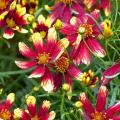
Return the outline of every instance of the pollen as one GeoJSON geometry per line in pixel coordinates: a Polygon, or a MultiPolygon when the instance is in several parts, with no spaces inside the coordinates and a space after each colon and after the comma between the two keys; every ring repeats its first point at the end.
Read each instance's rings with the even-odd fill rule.
{"type": "Polygon", "coordinates": [[[5,120],[10,120],[11,116],[11,113],[6,109],[2,109],[0,112],[0,119],[5,120]]]}
{"type": "Polygon", "coordinates": [[[39,120],[38,115],[35,115],[35,116],[30,119],[32,120],[39,120]]]}
{"type": "Polygon", "coordinates": [[[6,22],[8,26],[8,27],[13,28],[15,25],[15,21],[13,19],[9,19],[9,17],[6,21],[6,22]]]}
{"type": "Polygon", "coordinates": [[[101,112],[96,112],[91,114],[92,118],[92,120],[105,120],[106,117],[104,116],[106,115],[101,112]]]}
{"type": "Polygon", "coordinates": [[[72,0],[60,0],[64,3],[66,4],[70,4],[74,1],[72,0]]]}
{"type": "Polygon", "coordinates": [[[67,58],[63,56],[59,58],[55,63],[55,67],[57,70],[58,71],[62,73],[66,72],[67,68],[68,69],[70,62],[71,61],[67,58]]]}
{"type": "Polygon", "coordinates": [[[48,53],[44,53],[46,52],[38,54],[37,58],[36,58],[38,62],[38,64],[47,64],[48,63],[50,58],[50,54],[48,53]]]}
{"type": "Polygon", "coordinates": [[[88,24],[81,24],[78,29],[78,33],[83,34],[84,32],[85,36],[86,37],[92,36],[93,30],[92,29],[92,25],[88,24]]]}
{"type": "Polygon", "coordinates": [[[82,76],[82,82],[86,85],[88,86],[91,85],[92,82],[94,78],[94,71],[93,73],[90,69],[87,74],[85,71],[82,76]]]}

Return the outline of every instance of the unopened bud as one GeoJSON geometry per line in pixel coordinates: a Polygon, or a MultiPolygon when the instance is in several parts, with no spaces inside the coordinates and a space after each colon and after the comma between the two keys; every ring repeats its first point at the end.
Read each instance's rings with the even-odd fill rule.
{"type": "Polygon", "coordinates": [[[78,100],[75,104],[76,109],[77,108],[81,108],[82,107],[82,103],[79,101],[78,100]]]}
{"type": "Polygon", "coordinates": [[[61,29],[62,27],[62,21],[59,19],[58,18],[54,25],[56,29],[61,29]]]}
{"type": "Polygon", "coordinates": [[[65,82],[62,86],[62,89],[65,91],[69,91],[70,89],[70,85],[66,83],[65,82]]]}

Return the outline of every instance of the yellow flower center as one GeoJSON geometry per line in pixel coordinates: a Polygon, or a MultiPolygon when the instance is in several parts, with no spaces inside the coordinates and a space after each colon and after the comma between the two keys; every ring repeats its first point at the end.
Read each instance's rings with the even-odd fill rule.
{"type": "Polygon", "coordinates": [[[92,120],[105,120],[106,117],[104,116],[106,115],[101,112],[96,112],[91,115],[92,116],[92,120]]]}
{"type": "Polygon", "coordinates": [[[39,120],[38,116],[36,114],[35,116],[30,119],[32,120],[39,120]]]}
{"type": "Polygon", "coordinates": [[[78,29],[78,33],[83,34],[85,34],[85,37],[87,37],[91,36],[93,32],[92,27],[92,25],[88,24],[81,24],[78,29]]]}
{"type": "Polygon", "coordinates": [[[70,62],[71,61],[67,58],[63,56],[59,58],[55,63],[55,67],[57,70],[58,71],[62,73],[63,73],[68,69],[70,62]]]}
{"type": "Polygon", "coordinates": [[[7,109],[2,109],[0,112],[0,119],[6,120],[10,120],[11,114],[7,109]]]}
{"type": "Polygon", "coordinates": [[[66,4],[71,4],[73,1],[74,0],[59,0],[66,4]]]}
{"type": "Polygon", "coordinates": [[[48,53],[46,54],[45,52],[43,53],[38,54],[37,58],[36,59],[38,60],[38,64],[47,64],[48,63],[50,58],[50,54],[48,53]]]}
{"type": "Polygon", "coordinates": [[[93,73],[90,69],[87,74],[85,71],[82,76],[82,80],[84,83],[85,84],[88,86],[90,85],[94,77],[94,71],[93,73]]]}
{"type": "Polygon", "coordinates": [[[6,22],[8,26],[8,27],[13,28],[15,25],[15,21],[13,19],[9,19],[9,17],[6,21],[6,22]]]}
{"type": "Polygon", "coordinates": [[[0,0],[0,9],[5,9],[8,3],[6,0],[0,0]]]}

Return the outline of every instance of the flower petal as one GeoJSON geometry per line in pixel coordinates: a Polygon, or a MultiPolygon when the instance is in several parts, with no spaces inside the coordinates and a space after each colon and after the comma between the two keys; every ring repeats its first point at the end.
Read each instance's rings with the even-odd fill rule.
{"type": "Polygon", "coordinates": [[[37,54],[30,48],[24,43],[23,42],[19,42],[18,47],[19,45],[19,50],[22,55],[29,58],[35,58],[37,54]]]}
{"type": "Polygon", "coordinates": [[[95,112],[95,111],[91,103],[87,97],[85,93],[81,93],[80,96],[80,101],[82,102],[83,108],[90,117],[91,117],[91,114],[95,112]]]}
{"type": "Polygon", "coordinates": [[[53,52],[52,51],[51,61],[53,62],[57,60],[63,53],[69,45],[69,42],[67,38],[64,38],[62,39],[57,42],[53,52]]]}
{"type": "Polygon", "coordinates": [[[68,69],[68,72],[70,75],[78,80],[81,80],[82,74],[80,70],[75,66],[74,65],[70,65],[68,69]]]}
{"type": "Polygon", "coordinates": [[[15,61],[15,63],[19,68],[24,69],[28,69],[36,65],[36,61],[15,61]]]}
{"type": "Polygon", "coordinates": [[[96,109],[98,112],[102,112],[105,108],[107,95],[108,90],[107,89],[105,86],[101,86],[98,93],[98,96],[96,104],[96,109]]]}
{"type": "Polygon", "coordinates": [[[67,5],[66,5],[63,11],[63,13],[61,17],[62,21],[66,23],[69,23],[70,19],[72,16],[70,7],[67,5]]]}
{"type": "Polygon", "coordinates": [[[88,45],[93,52],[95,54],[100,57],[104,57],[106,54],[105,50],[104,50],[98,42],[98,41],[91,37],[91,38],[88,39],[87,42],[88,45]]]}
{"type": "Polygon", "coordinates": [[[32,73],[29,77],[30,78],[35,78],[42,77],[44,75],[45,71],[45,66],[43,65],[39,65],[32,73]]]}
{"type": "Polygon", "coordinates": [[[41,33],[36,32],[38,33],[34,33],[32,36],[32,40],[34,45],[34,47],[38,52],[38,53],[43,51],[43,40],[41,35],[39,34],[41,33]]]}
{"type": "Polygon", "coordinates": [[[106,117],[112,117],[114,115],[112,114],[119,113],[120,111],[120,101],[118,102],[117,103],[113,105],[105,111],[106,115],[106,117]]]}
{"type": "Polygon", "coordinates": [[[41,85],[45,91],[50,92],[52,92],[54,88],[54,82],[53,77],[51,73],[47,67],[45,70],[45,74],[44,75],[41,79],[41,85]]]}
{"type": "Polygon", "coordinates": [[[14,33],[12,29],[7,28],[7,30],[6,28],[3,34],[3,37],[7,39],[10,39],[14,37],[14,33]]]}

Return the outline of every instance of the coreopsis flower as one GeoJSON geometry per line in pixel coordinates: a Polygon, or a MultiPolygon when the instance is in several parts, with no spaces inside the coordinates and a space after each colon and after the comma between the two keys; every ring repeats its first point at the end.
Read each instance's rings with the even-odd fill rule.
{"type": "Polygon", "coordinates": [[[70,93],[72,92],[72,78],[75,78],[76,80],[80,80],[82,76],[82,73],[79,68],[76,67],[72,62],[72,61],[66,53],[65,52],[62,56],[61,54],[61,58],[60,56],[58,60],[57,59],[53,66],[54,70],[55,68],[54,79],[54,91],[58,90],[58,89],[62,84],[63,80],[64,81],[66,85],[62,87],[66,87],[70,90],[66,90],[70,93]]]}
{"type": "Polygon", "coordinates": [[[20,42],[19,45],[19,50],[22,55],[31,60],[27,61],[15,61],[16,65],[21,68],[24,69],[28,69],[34,67],[35,67],[35,69],[29,77],[30,78],[42,77],[41,80],[41,84],[44,89],[44,90],[49,91],[49,92],[53,90],[53,77],[49,69],[49,66],[50,64],[55,62],[61,55],[68,46],[69,45],[69,41],[65,38],[61,39],[62,40],[57,41],[57,34],[55,28],[51,28],[48,30],[48,34],[46,39],[46,43],[44,45],[44,42],[40,34],[39,33],[35,33],[32,37],[32,40],[34,45],[35,51],[34,51],[25,44],[26,43],[20,42]]]}
{"type": "Polygon", "coordinates": [[[118,115],[116,114],[120,112],[120,101],[119,101],[115,104],[111,106],[107,109],[105,109],[106,104],[106,100],[108,91],[106,87],[105,86],[101,86],[99,90],[97,99],[96,104],[96,105],[95,109],[87,97],[85,93],[81,93],[80,96],[80,100],[82,103],[83,108],[84,110],[83,117],[87,120],[119,120],[120,118],[119,113],[118,115]]]}
{"type": "Polygon", "coordinates": [[[0,102],[0,119],[3,120],[11,120],[12,115],[10,111],[10,109],[12,106],[15,99],[15,94],[14,93],[10,93],[7,97],[6,101],[5,102],[3,106],[0,102]]]}
{"type": "Polygon", "coordinates": [[[18,108],[14,110],[14,119],[17,120],[53,120],[55,117],[55,112],[53,111],[49,112],[49,109],[51,105],[50,101],[46,100],[43,101],[41,106],[40,106],[38,111],[37,112],[36,98],[33,96],[28,96],[26,100],[27,106],[27,110],[25,110],[25,111],[18,108]]]}
{"type": "Polygon", "coordinates": [[[112,10],[112,6],[110,0],[100,0],[100,5],[101,9],[103,9],[106,16],[109,16],[110,15],[112,10]]]}
{"type": "Polygon", "coordinates": [[[55,21],[58,19],[59,19],[63,22],[69,22],[72,16],[74,10],[75,15],[76,13],[78,17],[83,15],[85,11],[84,10],[81,5],[80,6],[79,0],[57,0],[57,1],[53,7],[52,13],[51,13],[49,17],[52,17],[54,22],[55,21]]]}
{"type": "Polygon", "coordinates": [[[73,46],[73,49],[71,53],[71,57],[74,61],[75,64],[79,65],[80,63],[89,64],[91,60],[90,50],[91,52],[100,57],[104,57],[106,53],[105,52],[104,50],[96,39],[96,38],[100,33],[100,32],[93,19],[96,19],[96,21],[99,17],[99,10],[95,9],[94,11],[90,13],[90,16],[86,15],[82,16],[81,19],[74,17],[70,20],[70,24],[66,23],[64,23],[62,24],[63,28],[62,28],[61,32],[66,35],[66,36],[69,40],[73,46]]]}
{"type": "Polygon", "coordinates": [[[103,72],[102,79],[101,83],[103,84],[101,85],[105,85],[109,83],[113,78],[120,74],[120,62],[118,62],[114,64],[103,72]]]}
{"type": "Polygon", "coordinates": [[[26,12],[33,15],[33,13],[34,15],[36,11],[37,11],[39,3],[39,0],[20,0],[20,4],[24,7],[26,8],[26,12]]]}
{"type": "Polygon", "coordinates": [[[92,87],[94,87],[96,84],[98,80],[98,79],[99,78],[94,76],[94,71],[93,73],[90,69],[87,73],[85,72],[83,73],[81,81],[87,86],[92,87]]]}
{"type": "Polygon", "coordinates": [[[13,38],[14,34],[14,30],[17,30],[18,32],[25,33],[27,32],[27,30],[23,28],[27,23],[28,25],[27,19],[28,15],[26,14],[26,10],[23,6],[22,8],[19,4],[16,4],[16,1],[13,1],[10,5],[9,9],[0,14],[0,27],[3,31],[3,37],[7,39],[13,38]]]}
{"type": "Polygon", "coordinates": [[[48,30],[51,26],[52,22],[51,24],[50,18],[48,22],[48,18],[47,20],[43,15],[39,15],[37,21],[33,23],[33,30],[32,31],[33,33],[38,32],[41,34],[42,38],[45,38],[48,32],[48,30]]]}

